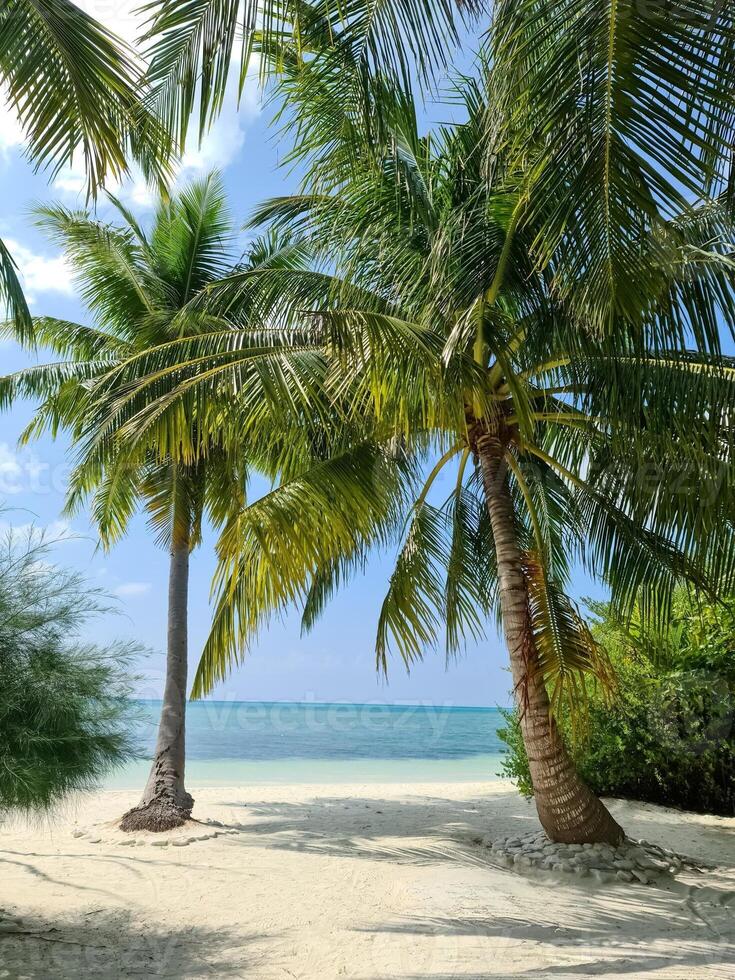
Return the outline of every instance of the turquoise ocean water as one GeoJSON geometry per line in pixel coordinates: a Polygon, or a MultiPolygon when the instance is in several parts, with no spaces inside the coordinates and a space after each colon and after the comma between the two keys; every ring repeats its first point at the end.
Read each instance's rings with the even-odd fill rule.
{"type": "MultiPolygon", "coordinates": [[[[308,782],[315,783],[432,781],[480,781],[498,778],[503,747],[496,733],[503,720],[498,708],[441,707],[430,705],[208,701],[189,704],[187,714],[187,780],[193,786],[308,782]]],[[[108,786],[116,788],[138,788],[145,777],[154,745],[160,702],[139,702],[135,726],[142,757],[108,779],[108,786]]]]}

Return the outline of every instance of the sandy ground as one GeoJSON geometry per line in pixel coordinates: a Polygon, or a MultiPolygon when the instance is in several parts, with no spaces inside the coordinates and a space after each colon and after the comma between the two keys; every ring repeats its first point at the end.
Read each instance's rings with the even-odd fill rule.
{"type": "Polygon", "coordinates": [[[156,977],[185,978],[409,978],[417,980],[610,977],[703,980],[735,977],[735,821],[613,801],[614,814],[632,836],[645,838],[719,867],[653,885],[599,885],[583,879],[526,878],[495,865],[481,838],[526,831],[537,824],[534,809],[500,782],[485,784],[442,784],[237,787],[195,791],[197,824],[163,847],[139,836],[135,845],[124,845],[110,822],[136,800],[133,793],[117,791],[88,798],[50,825],[4,824],[0,838],[0,978],[156,977]]]}

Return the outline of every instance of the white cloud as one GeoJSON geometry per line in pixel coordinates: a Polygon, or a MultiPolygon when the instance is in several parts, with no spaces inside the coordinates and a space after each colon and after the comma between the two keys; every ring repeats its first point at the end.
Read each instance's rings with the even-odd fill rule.
{"type": "MultiPolygon", "coordinates": [[[[131,175],[122,183],[112,179],[106,180],[106,189],[123,200],[144,209],[152,207],[156,196],[137,167],[133,166],[131,170],[131,175]]],[[[62,169],[54,179],[53,188],[67,198],[73,199],[75,204],[84,204],[86,200],[86,193],[87,183],[83,161],[79,157],[73,164],[62,169]]]]}
{"type": "Polygon", "coordinates": [[[196,141],[197,118],[192,118],[188,149],[183,154],[177,179],[179,183],[200,174],[214,169],[223,170],[233,162],[244,144],[246,124],[253,120],[260,111],[260,99],[256,74],[252,73],[246,80],[239,106],[237,100],[238,69],[236,65],[231,69],[228,85],[228,91],[223,110],[199,146],[196,141]]]}
{"type": "MultiPolygon", "coordinates": [[[[201,142],[197,141],[197,114],[192,118],[187,147],[181,159],[175,167],[174,187],[179,187],[186,182],[213,170],[224,170],[233,163],[244,144],[247,125],[260,113],[260,98],[256,73],[247,79],[238,106],[237,97],[237,65],[230,73],[229,89],[223,110],[201,142]]],[[[157,194],[147,183],[140,169],[133,165],[130,176],[123,183],[107,180],[107,190],[139,210],[150,209],[155,205],[157,194]]],[[[84,196],[86,184],[83,162],[80,158],[71,166],[63,169],[54,181],[54,188],[63,194],[77,199],[84,196]]]]}
{"type": "Polygon", "coordinates": [[[86,180],[83,165],[80,163],[65,168],[60,171],[54,181],[54,188],[66,194],[76,196],[85,192],[86,180]]]}
{"type": "Polygon", "coordinates": [[[18,458],[18,454],[10,448],[7,443],[0,443],[0,490],[4,493],[11,493],[18,492],[14,489],[19,486],[22,480],[24,473],[24,468],[18,458]]]}
{"type": "Polygon", "coordinates": [[[24,144],[24,134],[14,110],[7,103],[4,90],[0,89],[0,156],[6,157],[10,151],[24,144]]]}
{"type": "Polygon", "coordinates": [[[52,545],[77,539],[78,536],[69,523],[64,520],[56,520],[44,526],[35,523],[13,524],[3,520],[0,523],[0,536],[11,541],[16,546],[27,545],[33,547],[43,543],[47,545],[52,545]]]}
{"type": "Polygon", "coordinates": [[[132,581],[117,586],[114,590],[114,594],[121,597],[132,597],[144,595],[149,592],[152,586],[150,582],[138,582],[132,581]]]}
{"type": "Polygon", "coordinates": [[[101,22],[130,44],[134,45],[137,39],[142,34],[142,26],[150,15],[145,13],[139,0],[76,0],[76,4],[86,13],[101,22]]]}
{"type": "Polygon", "coordinates": [[[74,295],[71,267],[64,255],[45,256],[34,252],[14,239],[6,238],[5,243],[18,266],[21,279],[29,302],[33,303],[38,293],[52,292],[68,296],[74,295]]]}

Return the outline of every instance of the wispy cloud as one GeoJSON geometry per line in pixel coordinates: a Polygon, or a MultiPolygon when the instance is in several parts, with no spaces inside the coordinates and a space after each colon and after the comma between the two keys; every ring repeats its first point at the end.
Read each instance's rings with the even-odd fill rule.
{"type": "Polygon", "coordinates": [[[120,584],[114,590],[114,594],[120,597],[135,597],[143,595],[149,592],[152,586],[150,582],[138,582],[133,581],[120,584]]]}
{"type": "Polygon", "coordinates": [[[54,293],[70,296],[74,295],[71,266],[63,254],[47,255],[38,253],[12,238],[5,238],[5,244],[16,262],[28,301],[32,304],[40,293],[54,293]]]}
{"type": "Polygon", "coordinates": [[[4,493],[17,492],[15,488],[19,485],[24,472],[24,468],[17,454],[6,442],[0,444],[0,490],[4,493]]]}
{"type": "MultiPolygon", "coordinates": [[[[186,150],[175,167],[174,187],[179,186],[213,170],[223,171],[235,161],[245,142],[247,126],[260,113],[260,96],[255,72],[246,81],[239,103],[237,97],[237,71],[235,66],[231,72],[226,99],[222,111],[201,142],[197,142],[197,120],[193,118],[186,150]]],[[[129,177],[122,183],[107,180],[107,189],[138,210],[150,209],[155,205],[156,194],[137,167],[133,166],[129,177]]],[[[83,198],[86,185],[83,161],[79,159],[71,166],[63,169],[56,178],[52,186],[64,196],[76,199],[83,198]]]]}
{"type": "Polygon", "coordinates": [[[53,545],[68,541],[78,540],[79,536],[67,521],[57,520],[46,525],[29,522],[17,524],[0,519],[0,536],[6,540],[10,538],[15,545],[28,544],[35,546],[44,543],[48,545],[53,545]]]}

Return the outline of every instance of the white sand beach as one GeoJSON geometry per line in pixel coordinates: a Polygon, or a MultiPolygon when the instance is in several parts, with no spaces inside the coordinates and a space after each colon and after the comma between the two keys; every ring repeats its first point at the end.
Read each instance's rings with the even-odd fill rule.
{"type": "Polygon", "coordinates": [[[523,833],[537,824],[534,808],[502,782],[491,783],[383,785],[301,785],[193,789],[200,824],[165,836],[143,835],[125,844],[111,822],[137,799],[133,792],[107,791],[84,799],[49,825],[4,824],[0,830],[0,978],[25,978],[334,978],[438,980],[611,977],[702,980],[735,977],[735,820],[683,813],[654,806],[611,801],[613,812],[632,837],[643,837],[718,868],[646,886],[522,876],[497,865],[481,838],[523,833]]]}

